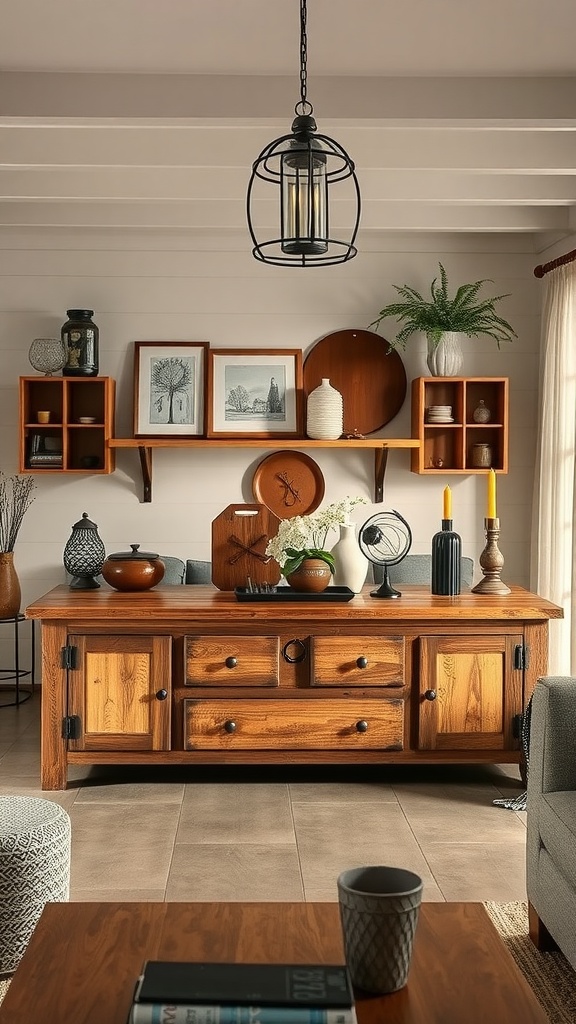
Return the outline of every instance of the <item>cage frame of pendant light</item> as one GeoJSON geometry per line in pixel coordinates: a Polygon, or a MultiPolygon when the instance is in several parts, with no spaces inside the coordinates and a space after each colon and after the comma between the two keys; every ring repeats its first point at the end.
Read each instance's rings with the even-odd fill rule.
{"type": "Polygon", "coordinates": [[[361,216],[361,196],[354,163],[344,148],[332,138],[324,134],[318,134],[312,105],[307,99],[307,61],[306,0],[300,0],[300,52],[301,56],[300,77],[300,100],[295,107],[296,116],[292,124],[292,133],[279,137],[265,147],[254,162],[247,192],[246,206],[248,227],[253,244],[252,254],[259,261],[276,266],[326,266],[344,263],[358,254],[355,244],[361,216]],[[308,213],[307,235],[285,236],[282,232],[284,224],[283,164],[291,159],[300,161],[304,167],[307,163],[307,197],[303,207],[308,213]],[[254,187],[259,180],[279,187],[281,237],[259,242],[253,223],[251,203],[254,197],[254,187]],[[354,223],[349,242],[330,237],[329,221],[330,207],[329,187],[351,178],[356,210],[354,223]],[[314,229],[315,211],[313,165],[315,161],[333,164],[325,170],[326,207],[325,212],[326,228],[325,235],[317,235],[314,229]],[[291,244],[307,245],[312,249],[315,244],[326,245],[325,252],[285,252],[282,247],[291,244]],[[273,247],[280,247],[277,255],[272,252],[273,247]]]}

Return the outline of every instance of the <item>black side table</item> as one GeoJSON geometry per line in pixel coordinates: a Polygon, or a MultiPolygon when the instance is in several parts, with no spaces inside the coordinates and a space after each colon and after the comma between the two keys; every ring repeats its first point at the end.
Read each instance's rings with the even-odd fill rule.
{"type": "Polygon", "coordinates": [[[22,613],[13,617],[0,619],[0,626],[9,623],[13,623],[14,649],[14,663],[12,668],[0,668],[0,694],[3,690],[14,691],[15,699],[11,701],[0,702],[0,708],[20,705],[28,701],[34,692],[35,688],[35,621],[31,619],[31,636],[30,669],[26,670],[20,667],[19,647],[19,627],[21,622],[25,621],[25,617],[22,613]],[[20,679],[30,676],[31,688],[25,692],[21,692],[20,679]],[[2,684],[9,680],[14,680],[14,684],[7,687],[2,684]]]}

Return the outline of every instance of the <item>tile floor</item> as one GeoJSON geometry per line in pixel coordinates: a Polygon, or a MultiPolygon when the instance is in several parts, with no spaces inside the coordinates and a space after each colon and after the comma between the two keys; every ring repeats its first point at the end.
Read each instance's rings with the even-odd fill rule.
{"type": "MultiPolygon", "coordinates": [[[[66,792],[41,792],[39,780],[39,693],[19,708],[0,708],[0,793],[36,795],[60,802],[72,816],[72,900],[261,900],[336,901],[336,877],[342,869],[364,863],[387,863],[412,869],[424,878],[424,898],[432,901],[471,900],[515,901],[525,899],[525,814],[493,806],[494,798],[517,795],[522,789],[516,766],[286,767],[118,767],[71,768],[66,792]]],[[[6,691],[0,691],[0,702],[9,698],[6,691]]]]}

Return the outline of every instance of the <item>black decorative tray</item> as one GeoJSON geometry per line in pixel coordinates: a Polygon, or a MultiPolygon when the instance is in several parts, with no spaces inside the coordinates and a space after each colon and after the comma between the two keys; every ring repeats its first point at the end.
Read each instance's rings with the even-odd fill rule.
{"type": "Polygon", "coordinates": [[[243,602],[301,602],[305,601],[320,602],[346,602],[355,597],[354,593],[350,588],[339,586],[330,586],[318,593],[312,593],[296,591],[289,587],[282,586],[274,590],[260,592],[255,590],[251,591],[243,587],[237,587],[234,591],[237,600],[243,602]]]}

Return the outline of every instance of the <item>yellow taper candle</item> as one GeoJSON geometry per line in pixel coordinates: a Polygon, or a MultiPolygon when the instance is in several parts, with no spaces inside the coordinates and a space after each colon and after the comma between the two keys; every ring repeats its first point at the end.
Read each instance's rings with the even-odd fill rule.
{"type": "Polygon", "coordinates": [[[490,469],[488,472],[487,499],[487,519],[496,519],[496,475],[494,470],[490,469]]]}
{"type": "Polygon", "coordinates": [[[443,519],[447,520],[452,519],[452,500],[451,489],[449,486],[445,486],[443,493],[443,519]]]}

